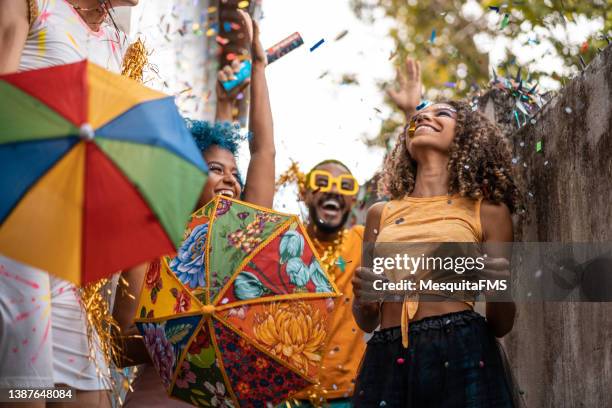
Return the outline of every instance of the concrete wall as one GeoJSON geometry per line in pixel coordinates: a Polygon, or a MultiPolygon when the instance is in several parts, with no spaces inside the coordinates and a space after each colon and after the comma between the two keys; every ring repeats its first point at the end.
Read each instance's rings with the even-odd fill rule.
{"type": "MultiPolygon", "coordinates": [[[[527,207],[529,218],[519,226],[517,240],[527,241],[580,242],[612,242],[612,46],[608,46],[537,115],[535,124],[529,124],[510,135],[519,167],[523,170],[527,191],[527,207]],[[543,152],[536,152],[537,141],[543,142],[543,152]]],[[[518,304],[519,313],[514,329],[504,340],[507,353],[528,407],[612,407],[612,303],[583,303],[569,302],[518,304]]],[[[485,100],[482,106],[499,121],[508,117],[508,110],[498,103],[489,103],[485,100]]],[[[580,289],[576,288],[568,299],[578,299],[580,289]]]]}

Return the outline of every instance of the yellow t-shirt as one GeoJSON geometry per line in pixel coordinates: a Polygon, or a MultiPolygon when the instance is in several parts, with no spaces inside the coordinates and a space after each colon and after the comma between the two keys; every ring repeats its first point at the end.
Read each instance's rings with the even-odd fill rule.
{"type": "MultiPolygon", "coordinates": [[[[320,390],[327,391],[323,395],[326,399],[347,398],[353,395],[354,383],[361,360],[365,350],[364,332],[360,330],[355,321],[352,312],[353,291],[351,282],[355,269],[361,264],[361,255],[364,227],[359,225],[350,229],[344,239],[340,255],[347,264],[343,273],[339,265],[335,265],[330,277],[335,277],[335,284],[343,295],[333,300],[334,304],[328,320],[328,333],[320,371],[320,390]]],[[[308,390],[297,394],[296,399],[308,399],[308,390]]],[[[315,247],[318,253],[322,254],[326,248],[319,247],[315,242],[315,247]]]]}

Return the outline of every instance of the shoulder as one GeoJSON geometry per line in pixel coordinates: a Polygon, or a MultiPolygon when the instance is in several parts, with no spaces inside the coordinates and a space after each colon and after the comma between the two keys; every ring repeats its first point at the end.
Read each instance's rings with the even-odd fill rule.
{"type": "Polygon", "coordinates": [[[480,209],[480,221],[482,226],[483,236],[485,241],[492,240],[490,239],[506,241],[512,240],[512,220],[510,210],[505,204],[501,203],[496,204],[486,200],[483,200],[480,209]]]}
{"type": "Polygon", "coordinates": [[[383,201],[379,202],[377,202],[370,206],[367,212],[366,220],[379,220],[381,217],[384,211],[385,205],[386,207],[387,202],[383,201]]]}
{"type": "Polygon", "coordinates": [[[361,225],[355,225],[350,229],[350,233],[356,235],[361,239],[363,239],[365,226],[361,225]]]}

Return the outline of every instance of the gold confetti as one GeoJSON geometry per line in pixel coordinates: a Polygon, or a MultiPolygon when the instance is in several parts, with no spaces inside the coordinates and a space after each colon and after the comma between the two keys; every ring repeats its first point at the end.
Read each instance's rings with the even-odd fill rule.
{"type": "Polygon", "coordinates": [[[139,82],[143,82],[143,72],[144,68],[148,63],[148,55],[144,44],[139,37],[136,42],[130,45],[126,52],[123,62],[123,66],[122,75],[126,76],[139,82]]]}
{"type": "Polygon", "coordinates": [[[249,1],[243,0],[245,1],[240,1],[238,4],[238,8],[243,9],[248,7],[249,5],[249,1]]]}

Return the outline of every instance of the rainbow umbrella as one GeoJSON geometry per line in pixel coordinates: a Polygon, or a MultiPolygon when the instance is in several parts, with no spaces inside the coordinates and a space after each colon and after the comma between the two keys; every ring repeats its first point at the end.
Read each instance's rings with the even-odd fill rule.
{"type": "Polygon", "coordinates": [[[0,251],[3,255],[34,266],[79,285],[94,281],[122,269],[174,252],[182,237],[182,232],[206,179],[206,166],[171,97],[147,88],[132,80],[109,72],[87,61],[9,75],[0,76],[0,251]]]}
{"type": "Polygon", "coordinates": [[[259,407],[274,406],[298,391],[316,382],[327,332],[328,301],[340,293],[323,270],[303,226],[296,216],[279,213],[236,200],[219,196],[193,215],[185,234],[185,239],[174,259],[164,258],[150,267],[146,274],[135,321],[154,365],[169,396],[201,407],[259,407]]]}

